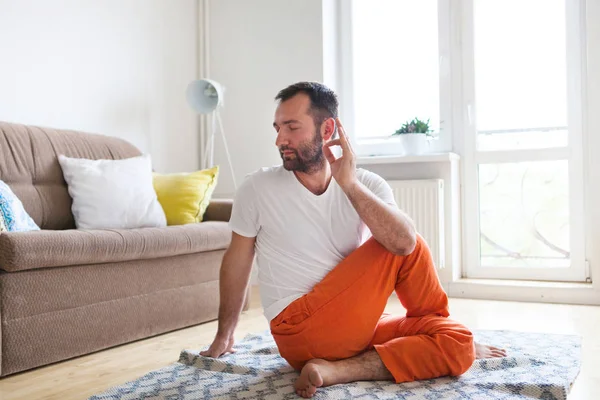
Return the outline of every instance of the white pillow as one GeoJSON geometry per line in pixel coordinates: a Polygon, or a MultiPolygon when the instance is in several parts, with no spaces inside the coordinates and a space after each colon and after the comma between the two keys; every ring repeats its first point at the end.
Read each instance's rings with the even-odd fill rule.
{"type": "Polygon", "coordinates": [[[150,227],[166,227],[166,218],[153,186],[151,159],[148,155],[119,160],[95,160],[71,158],[59,154],[58,159],[62,169],[64,178],[67,183],[69,193],[73,200],[72,210],[77,228],[82,229],[120,229],[150,227]]]}

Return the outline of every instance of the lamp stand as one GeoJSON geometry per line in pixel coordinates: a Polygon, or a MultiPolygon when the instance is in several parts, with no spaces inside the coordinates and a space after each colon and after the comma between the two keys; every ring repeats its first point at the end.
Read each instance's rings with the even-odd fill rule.
{"type": "Polygon", "coordinates": [[[237,185],[235,175],[227,142],[219,109],[221,107],[217,107],[211,114],[211,132],[207,139],[204,157],[203,158],[203,169],[207,169],[214,166],[214,157],[215,137],[218,123],[220,133],[222,138],[234,186],[234,189],[237,189],[237,185]]]}

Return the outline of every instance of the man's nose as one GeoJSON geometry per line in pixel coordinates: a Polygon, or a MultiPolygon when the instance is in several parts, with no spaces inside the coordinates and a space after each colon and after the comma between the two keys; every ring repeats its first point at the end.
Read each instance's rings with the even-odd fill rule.
{"type": "Polygon", "coordinates": [[[289,141],[285,135],[280,131],[277,136],[275,145],[279,148],[284,145],[288,145],[289,143],[289,141]]]}

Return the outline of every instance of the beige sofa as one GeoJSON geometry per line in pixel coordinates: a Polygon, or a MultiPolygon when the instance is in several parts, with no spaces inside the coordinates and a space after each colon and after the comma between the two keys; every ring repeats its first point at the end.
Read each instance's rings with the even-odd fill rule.
{"type": "Polygon", "coordinates": [[[57,154],[90,159],[120,159],[139,155],[140,151],[130,144],[117,138],[71,131],[49,129],[0,122],[0,179],[11,187],[41,230],[28,232],[1,232],[0,237],[0,260],[1,376],[7,375],[136,340],[216,319],[218,307],[218,280],[220,263],[232,236],[227,224],[231,211],[232,201],[212,201],[205,215],[205,222],[181,226],[119,230],[75,230],[70,197],[57,158],[57,154]]]}

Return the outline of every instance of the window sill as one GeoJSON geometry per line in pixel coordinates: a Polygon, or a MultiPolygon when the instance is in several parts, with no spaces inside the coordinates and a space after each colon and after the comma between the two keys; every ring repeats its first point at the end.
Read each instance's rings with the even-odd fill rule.
{"type": "Polygon", "coordinates": [[[356,161],[357,165],[389,164],[390,163],[423,163],[446,162],[456,161],[460,159],[460,156],[455,153],[450,152],[446,153],[438,153],[408,156],[358,156],[356,161]]]}

